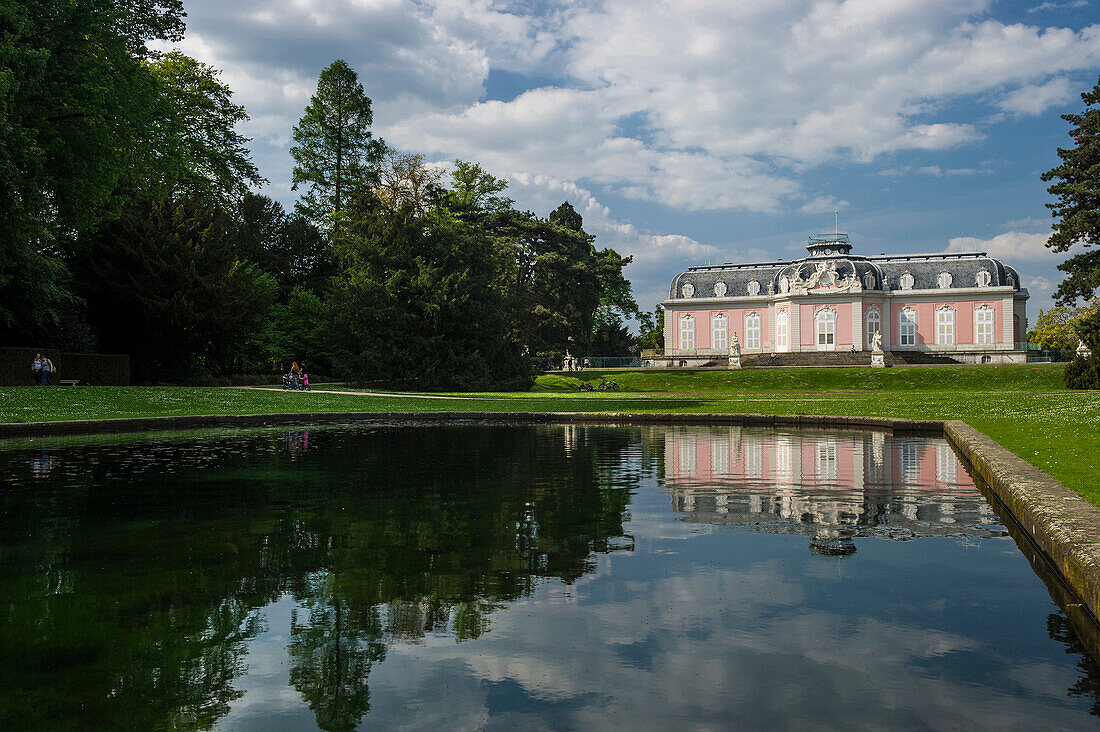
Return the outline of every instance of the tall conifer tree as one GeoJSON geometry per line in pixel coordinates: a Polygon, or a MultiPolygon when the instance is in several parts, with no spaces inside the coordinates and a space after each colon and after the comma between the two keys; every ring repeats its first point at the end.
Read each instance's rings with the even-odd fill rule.
{"type": "MultiPolygon", "coordinates": [[[[1063,163],[1042,175],[1044,181],[1058,180],[1047,190],[1058,198],[1055,203],[1047,204],[1056,220],[1053,226],[1054,232],[1046,245],[1057,252],[1067,252],[1074,244],[1083,244],[1086,248],[1100,246],[1100,82],[1093,89],[1080,95],[1087,106],[1082,113],[1062,115],[1063,119],[1072,124],[1074,128],[1068,133],[1074,142],[1074,147],[1057,151],[1063,163]]],[[[1057,267],[1068,274],[1055,293],[1060,304],[1071,305],[1079,298],[1089,299],[1100,287],[1100,248],[1074,255],[1057,267]]]]}
{"type": "Polygon", "coordinates": [[[304,184],[309,188],[298,204],[299,213],[329,229],[337,215],[344,209],[351,194],[362,187],[377,185],[377,169],[385,148],[382,140],[373,138],[369,128],[373,121],[371,101],[366,95],[355,71],[343,59],[337,59],[321,72],[317,89],[293,133],[295,144],[290,150],[295,162],[293,173],[293,189],[304,184]]]}

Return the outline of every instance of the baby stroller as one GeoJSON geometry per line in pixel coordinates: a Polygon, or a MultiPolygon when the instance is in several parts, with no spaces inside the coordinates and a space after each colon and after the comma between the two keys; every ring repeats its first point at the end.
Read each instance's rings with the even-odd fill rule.
{"type": "Polygon", "coordinates": [[[290,373],[285,373],[282,378],[283,382],[283,390],[291,390],[294,388],[292,379],[290,373]]]}

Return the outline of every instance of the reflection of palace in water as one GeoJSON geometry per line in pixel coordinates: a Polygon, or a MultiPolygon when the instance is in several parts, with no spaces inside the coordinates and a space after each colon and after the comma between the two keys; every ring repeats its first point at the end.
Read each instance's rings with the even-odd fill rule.
{"type": "Polygon", "coordinates": [[[669,428],[665,433],[665,480],[675,510],[685,514],[685,521],[738,526],[771,533],[797,533],[811,536],[811,549],[825,555],[843,555],[855,552],[854,537],[876,537],[900,541],[924,537],[987,537],[1007,535],[993,511],[948,443],[941,439],[895,437],[882,432],[814,432],[780,433],[734,428],[669,428]]]}

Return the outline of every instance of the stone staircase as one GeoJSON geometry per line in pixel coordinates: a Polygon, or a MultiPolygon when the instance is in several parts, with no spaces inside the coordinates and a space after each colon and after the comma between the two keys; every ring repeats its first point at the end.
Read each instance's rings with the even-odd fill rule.
{"type": "Polygon", "coordinates": [[[777,353],[773,360],[769,354],[754,354],[742,356],[742,366],[746,368],[763,367],[824,367],[828,366],[839,367],[871,366],[871,352],[838,352],[799,352],[777,353]]]}

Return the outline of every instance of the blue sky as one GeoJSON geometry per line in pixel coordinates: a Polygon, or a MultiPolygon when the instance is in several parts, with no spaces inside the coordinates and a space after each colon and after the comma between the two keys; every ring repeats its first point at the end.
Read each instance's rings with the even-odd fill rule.
{"type": "Polygon", "coordinates": [[[218,68],[253,118],[241,128],[253,138],[253,156],[270,183],[264,192],[291,206],[289,138],[324,66],[339,56],[354,66],[375,106],[375,132],[400,151],[423,153],[429,161],[475,160],[508,181],[518,205],[544,215],[566,199],[580,211],[599,244],[636,257],[628,272],[640,304],[648,310],[664,297],[671,277],[691,264],[799,256],[809,233],[832,229],[835,209],[857,252],[872,254],[982,249],[1017,267],[1032,294],[1029,319],[1048,306],[1063,257],[1043,248],[1051,222],[1041,173],[1057,164],[1056,147],[1069,145],[1068,126],[1058,115],[1083,109],[1079,94],[1096,84],[1100,70],[1100,9],[1085,0],[1040,3],[978,0],[572,0],[556,3],[480,0],[187,0],[188,34],[180,49],[218,68]]]}

